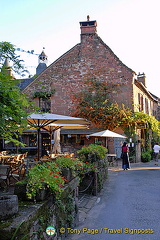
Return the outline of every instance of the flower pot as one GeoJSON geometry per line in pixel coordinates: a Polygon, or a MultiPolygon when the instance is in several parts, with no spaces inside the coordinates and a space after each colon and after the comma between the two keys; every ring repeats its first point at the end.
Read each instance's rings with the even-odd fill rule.
{"type": "Polygon", "coordinates": [[[14,194],[18,196],[18,199],[24,201],[28,200],[26,193],[27,185],[27,183],[23,183],[25,184],[15,184],[14,194]]]}
{"type": "Polygon", "coordinates": [[[67,180],[68,181],[72,180],[73,178],[72,169],[68,168],[62,168],[62,176],[64,176],[67,180]]]}
{"type": "Polygon", "coordinates": [[[43,201],[47,199],[49,195],[49,189],[47,188],[47,184],[43,183],[42,189],[39,189],[37,192],[35,199],[37,201],[43,201]]]}
{"type": "MultiPolygon", "coordinates": [[[[14,194],[16,194],[17,195],[19,200],[24,201],[28,201],[32,200],[28,198],[26,193],[27,191],[27,183],[23,183],[25,184],[16,184],[15,187],[14,194]]],[[[49,195],[49,189],[47,188],[47,184],[43,183],[42,189],[37,190],[37,193],[35,199],[37,201],[44,201],[49,195]]]]}

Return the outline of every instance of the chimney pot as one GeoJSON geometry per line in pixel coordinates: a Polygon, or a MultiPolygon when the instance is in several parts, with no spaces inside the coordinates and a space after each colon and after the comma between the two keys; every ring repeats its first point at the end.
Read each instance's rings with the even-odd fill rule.
{"type": "Polygon", "coordinates": [[[90,17],[88,14],[87,19],[87,21],[80,22],[81,34],[93,34],[97,32],[97,22],[95,20],[91,21],[90,22],[90,17]]]}
{"type": "Polygon", "coordinates": [[[142,84],[143,82],[143,84],[146,88],[146,77],[144,71],[141,75],[140,72],[137,77],[138,77],[138,79],[142,84]]]}

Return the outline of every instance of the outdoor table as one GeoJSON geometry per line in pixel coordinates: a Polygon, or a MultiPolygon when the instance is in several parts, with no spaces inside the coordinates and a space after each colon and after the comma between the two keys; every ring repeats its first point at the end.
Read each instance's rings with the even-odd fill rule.
{"type": "Polygon", "coordinates": [[[66,153],[68,154],[64,153],[59,153],[61,154],[54,154],[54,157],[52,157],[53,155],[51,157],[51,158],[64,157],[73,157],[74,155],[74,153],[66,153]]]}
{"type": "Polygon", "coordinates": [[[17,156],[21,154],[9,154],[11,155],[7,154],[9,155],[1,155],[0,158],[2,164],[7,164],[8,162],[8,160],[12,160],[13,159],[17,156]]]}
{"type": "Polygon", "coordinates": [[[40,158],[40,162],[44,162],[51,161],[53,159],[51,158],[40,158]]]}
{"type": "Polygon", "coordinates": [[[12,158],[12,155],[2,155],[0,156],[1,164],[4,164],[8,159],[12,158]]]}

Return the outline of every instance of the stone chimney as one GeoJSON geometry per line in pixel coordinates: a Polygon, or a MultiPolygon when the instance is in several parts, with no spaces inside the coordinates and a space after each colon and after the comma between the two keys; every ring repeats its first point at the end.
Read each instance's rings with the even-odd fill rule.
{"type": "Polygon", "coordinates": [[[80,23],[81,32],[80,36],[81,44],[81,49],[80,54],[81,52],[81,58],[83,58],[83,62],[85,65],[87,60],[87,64],[91,64],[93,61],[93,57],[92,55],[94,51],[95,45],[95,43],[97,39],[97,23],[94,19],[94,21],[90,21],[90,17],[88,15],[87,17],[87,21],[81,22],[80,23]]]}
{"type": "Polygon", "coordinates": [[[80,21],[81,35],[86,34],[95,34],[97,31],[97,22],[95,20],[91,21],[90,20],[89,14],[87,17],[87,21],[81,22],[80,21]]]}
{"type": "Polygon", "coordinates": [[[143,72],[141,75],[139,72],[137,77],[138,81],[140,81],[146,88],[146,76],[143,72]]]}

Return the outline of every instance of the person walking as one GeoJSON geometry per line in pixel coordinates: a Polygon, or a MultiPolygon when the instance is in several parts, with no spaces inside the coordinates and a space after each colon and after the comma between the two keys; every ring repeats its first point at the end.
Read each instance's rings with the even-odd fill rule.
{"type": "Polygon", "coordinates": [[[130,167],[129,159],[129,155],[128,152],[129,154],[129,149],[127,144],[125,141],[122,146],[122,151],[121,155],[122,161],[122,167],[124,170],[128,170],[130,167]]]}
{"type": "Polygon", "coordinates": [[[154,152],[154,157],[156,162],[158,162],[158,157],[160,149],[160,145],[159,147],[158,142],[156,142],[153,148],[154,152]]]}

